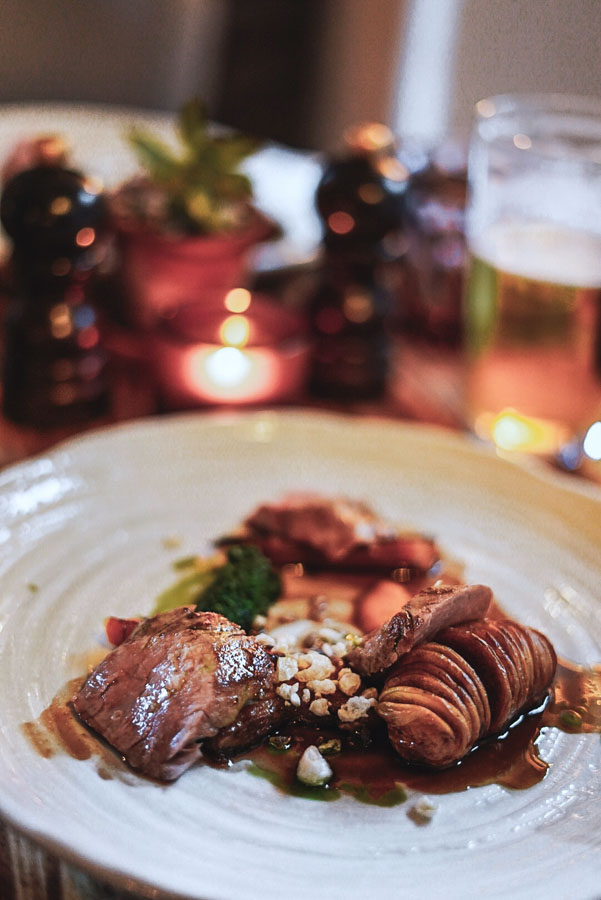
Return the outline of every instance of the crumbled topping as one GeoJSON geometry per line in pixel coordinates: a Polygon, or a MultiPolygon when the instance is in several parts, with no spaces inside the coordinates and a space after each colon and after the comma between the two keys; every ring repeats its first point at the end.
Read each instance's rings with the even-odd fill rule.
{"type": "Polygon", "coordinates": [[[278,681],[283,682],[288,681],[296,675],[298,671],[298,661],[292,656],[283,656],[278,658],[277,663],[277,675],[278,681]]]}
{"type": "Polygon", "coordinates": [[[338,642],[342,638],[344,637],[344,632],[338,630],[334,628],[325,626],[319,629],[317,633],[317,637],[327,642],[334,643],[338,642]]]}
{"type": "Polygon", "coordinates": [[[413,806],[411,811],[413,815],[425,821],[431,821],[438,808],[437,804],[433,802],[428,796],[423,796],[416,801],[416,802],[413,806]]]}
{"type": "Polygon", "coordinates": [[[319,680],[317,679],[308,682],[308,687],[317,694],[332,694],[336,692],[336,683],[330,679],[323,679],[319,680]]]}
{"type": "Polygon", "coordinates": [[[298,780],[310,786],[324,786],[332,776],[333,772],[327,761],[321,754],[315,745],[310,745],[304,752],[299,761],[296,775],[298,780]]]}
{"type": "Polygon", "coordinates": [[[264,632],[260,632],[255,636],[255,640],[265,646],[270,647],[274,647],[276,642],[273,636],[269,634],[264,632]]]}
{"type": "Polygon", "coordinates": [[[378,694],[377,689],[374,687],[366,689],[362,692],[361,696],[364,698],[377,700],[378,694]]]}
{"type": "Polygon", "coordinates": [[[311,698],[311,694],[309,689],[308,688],[304,688],[302,692],[301,697],[303,703],[309,703],[311,698]]]}
{"type": "Polygon", "coordinates": [[[332,648],[332,655],[337,658],[341,659],[345,657],[352,645],[347,643],[346,641],[338,641],[332,648]]]}
{"type": "Polygon", "coordinates": [[[280,697],[296,706],[300,706],[300,698],[298,694],[299,687],[298,683],[291,684],[285,683],[279,686],[276,690],[276,692],[280,697]]]}
{"type": "Polygon", "coordinates": [[[324,698],[320,698],[314,700],[309,707],[309,711],[316,716],[320,717],[325,716],[329,714],[329,705],[328,701],[324,698]]]}
{"type": "Polygon", "coordinates": [[[342,668],[338,674],[338,684],[341,691],[348,696],[351,696],[357,693],[361,685],[361,679],[359,675],[353,672],[348,668],[342,668]]]}
{"type": "Polygon", "coordinates": [[[353,696],[348,699],[338,711],[338,716],[341,722],[348,723],[355,721],[366,716],[369,710],[376,702],[375,698],[369,698],[362,696],[353,696]]]}
{"type": "Polygon", "coordinates": [[[323,654],[314,651],[310,651],[300,656],[299,661],[299,671],[298,676],[299,680],[306,682],[317,680],[326,679],[334,672],[335,668],[330,659],[323,654]],[[302,660],[308,660],[309,664],[305,669],[301,665],[302,660]]]}

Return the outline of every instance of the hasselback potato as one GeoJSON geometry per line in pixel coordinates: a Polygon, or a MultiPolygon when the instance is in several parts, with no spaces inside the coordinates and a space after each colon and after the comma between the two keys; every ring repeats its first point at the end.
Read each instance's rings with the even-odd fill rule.
{"type": "Polygon", "coordinates": [[[446,767],[460,760],[484,737],[500,733],[521,714],[538,706],[544,699],[555,673],[556,655],[551,643],[539,632],[510,620],[485,619],[447,628],[438,634],[436,640],[420,645],[401,658],[388,673],[377,706],[377,712],[386,722],[391,743],[402,758],[410,762],[436,767],[446,767]]]}

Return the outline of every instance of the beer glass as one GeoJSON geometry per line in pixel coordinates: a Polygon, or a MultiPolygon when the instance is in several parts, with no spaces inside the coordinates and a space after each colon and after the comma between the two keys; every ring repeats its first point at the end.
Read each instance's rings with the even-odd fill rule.
{"type": "Polygon", "coordinates": [[[464,306],[464,330],[466,357],[466,406],[469,423],[475,433],[505,449],[554,455],[601,416],[601,100],[555,95],[493,97],[478,102],[469,153],[468,172],[469,193],[466,225],[469,259],[464,306]]]}

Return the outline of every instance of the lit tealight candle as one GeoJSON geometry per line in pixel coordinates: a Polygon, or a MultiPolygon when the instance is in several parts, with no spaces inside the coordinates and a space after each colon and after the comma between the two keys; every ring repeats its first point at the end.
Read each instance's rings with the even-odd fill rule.
{"type": "Polygon", "coordinates": [[[167,405],[178,408],[206,404],[261,404],[293,399],[303,388],[308,368],[308,349],[304,321],[295,313],[263,297],[254,295],[241,288],[229,292],[220,302],[187,304],[165,319],[156,339],[156,352],[161,393],[167,405]]]}

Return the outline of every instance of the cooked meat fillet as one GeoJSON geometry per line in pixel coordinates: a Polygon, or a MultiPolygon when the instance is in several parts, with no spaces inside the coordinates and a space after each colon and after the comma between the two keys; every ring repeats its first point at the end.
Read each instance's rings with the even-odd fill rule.
{"type": "Polygon", "coordinates": [[[332,500],[309,494],[292,494],[277,504],[262,504],[244,523],[251,530],[276,535],[289,542],[313,547],[330,560],[345,556],[349,550],[358,544],[368,544],[379,538],[390,538],[395,535],[390,526],[383,522],[363,503],[344,499],[332,500]]]}
{"type": "Polygon", "coordinates": [[[200,756],[199,740],[214,737],[222,729],[232,729],[241,714],[245,725],[231,732],[249,745],[277,726],[283,705],[275,693],[275,662],[265,648],[236,625],[216,613],[200,612],[184,607],[144,620],[124,643],[113,650],[90,675],[72,703],[78,715],[123,755],[131,766],[150,776],[165,780],[174,780],[200,756]],[[271,700],[256,721],[246,712],[247,704],[271,700]]]}
{"type": "Polygon", "coordinates": [[[291,708],[285,704],[284,700],[270,691],[264,698],[248,701],[232,723],[220,728],[216,735],[207,739],[202,742],[202,753],[219,760],[228,760],[243,750],[256,746],[267,736],[274,733],[280,724],[291,716],[292,712],[291,708]]]}
{"type": "Polygon", "coordinates": [[[330,500],[310,495],[292,495],[280,503],[261,505],[245,522],[242,532],[224,540],[253,542],[277,565],[300,562],[309,567],[361,571],[365,570],[388,573],[397,568],[409,568],[421,572],[427,571],[441,556],[433,540],[413,533],[400,534],[387,523],[379,518],[364,504],[342,499],[330,500]]]}
{"type": "Polygon", "coordinates": [[[500,733],[522,713],[539,705],[547,693],[555,672],[556,658],[552,645],[542,634],[510,620],[486,620],[449,627],[439,633],[436,641],[423,644],[402,657],[388,673],[376,710],[386,722],[391,743],[402,758],[410,762],[436,767],[446,767],[462,759],[483,737],[500,733]]]}
{"type": "Polygon", "coordinates": [[[448,626],[482,618],[487,614],[492,601],[492,590],[484,585],[443,586],[428,588],[412,597],[403,608],[382,626],[366,635],[359,646],[351,651],[348,656],[349,663],[356,671],[364,675],[374,675],[387,670],[403,655],[417,645],[426,641],[448,626]]]}

